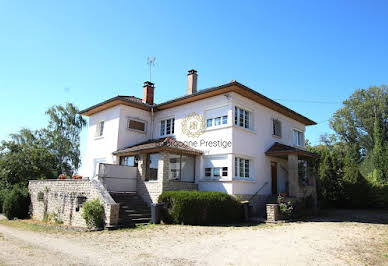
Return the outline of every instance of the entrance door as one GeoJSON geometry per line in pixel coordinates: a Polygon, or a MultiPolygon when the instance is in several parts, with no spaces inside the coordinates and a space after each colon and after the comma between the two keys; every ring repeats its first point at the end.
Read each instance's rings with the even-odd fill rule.
{"type": "Polygon", "coordinates": [[[277,163],[275,162],[271,162],[271,168],[272,184],[272,193],[273,195],[277,195],[278,194],[277,187],[277,163]]]}

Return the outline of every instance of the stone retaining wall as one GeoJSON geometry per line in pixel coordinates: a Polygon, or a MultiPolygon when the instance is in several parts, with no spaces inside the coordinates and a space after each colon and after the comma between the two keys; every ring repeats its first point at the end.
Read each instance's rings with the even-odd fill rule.
{"type": "Polygon", "coordinates": [[[80,227],[86,227],[85,220],[81,217],[82,209],[82,201],[87,200],[99,199],[104,205],[105,213],[105,226],[111,227],[117,225],[119,213],[119,205],[113,200],[108,192],[100,182],[96,180],[29,180],[29,191],[31,199],[32,209],[32,215],[34,219],[42,220],[44,218],[44,214],[50,215],[54,214],[65,224],[80,227]],[[39,192],[43,192],[43,198],[39,198],[39,192]]]}
{"type": "Polygon", "coordinates": [[[245,194],[239,194],[238,196],[241,200],[242,201],[247,201],[249,200],[250,211],[249,212],[249,216],[254,217],[265,217],[266,213],[266,205],[267,203],[271,203],[273,199],[271,195],[255,194],[257,195],[245,194]]]}
{"type": "Polygon", "coordinates": [[[267,218],[267,222],[275,222],[279,220],[280,218],[280,211],[279,204],[267,204],[266,206],[267,218]]]}

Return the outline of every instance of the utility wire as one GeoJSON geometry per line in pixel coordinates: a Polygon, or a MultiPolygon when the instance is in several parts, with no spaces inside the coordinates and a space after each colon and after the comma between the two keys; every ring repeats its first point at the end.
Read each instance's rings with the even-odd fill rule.
{"type": "Polygon", "coordinates": [[[340,104],[343,102],[331,101],[321,101],[307,100],[303,100],[287,99],[274,99],[272,100],[281,101],[292,102],[309,103],[326,104],[340,104]]]}

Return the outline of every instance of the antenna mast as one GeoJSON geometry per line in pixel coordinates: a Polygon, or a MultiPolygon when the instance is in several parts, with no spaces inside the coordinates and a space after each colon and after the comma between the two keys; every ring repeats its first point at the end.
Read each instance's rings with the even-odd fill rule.
{"type": "Polygon", "coordinates": [[[150,77],[149,81],[151,82],[151,77],[152,79],[151,73],[152,67],[156,65],[155,64],[156,57],[147,57],[147,64],[149,67],[149,73],[150,77]]]}

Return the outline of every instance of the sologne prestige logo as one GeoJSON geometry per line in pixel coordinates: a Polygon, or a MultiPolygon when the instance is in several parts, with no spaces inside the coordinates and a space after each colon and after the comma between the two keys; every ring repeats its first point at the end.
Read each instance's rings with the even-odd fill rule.
{"type": "Polygon", "coordinates": [[[195,138],[200,136],[201,135],[205,132],[205,120],[202,115],[196,113],[193,113],[186,115],[182,122],[182,133],[189,137],[195,138]]]}

